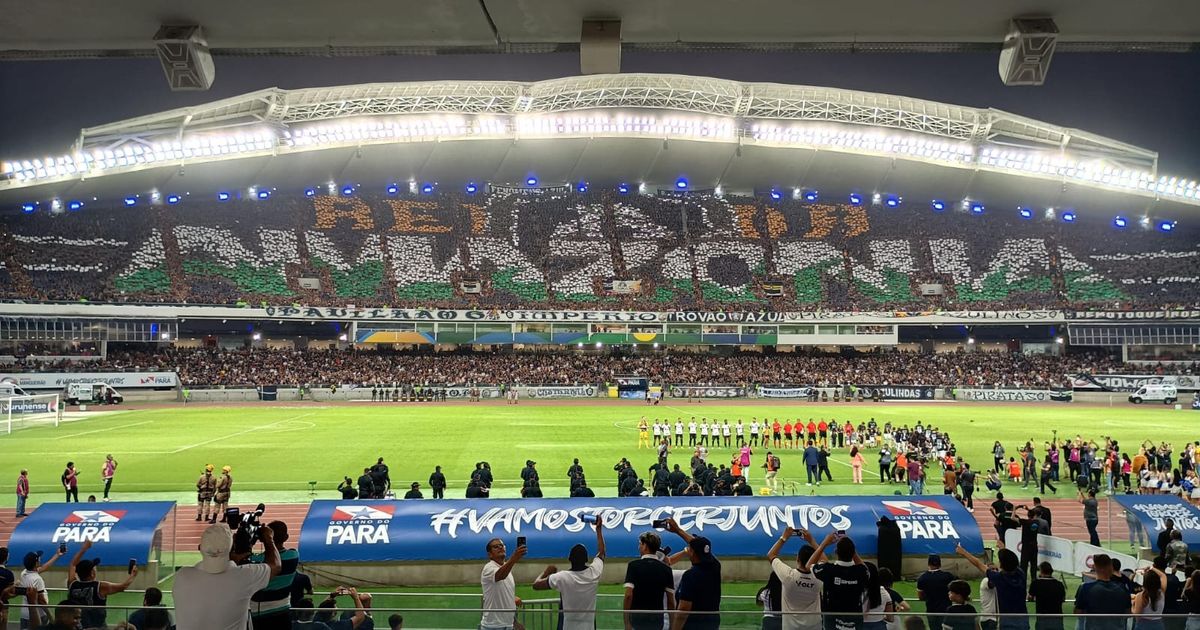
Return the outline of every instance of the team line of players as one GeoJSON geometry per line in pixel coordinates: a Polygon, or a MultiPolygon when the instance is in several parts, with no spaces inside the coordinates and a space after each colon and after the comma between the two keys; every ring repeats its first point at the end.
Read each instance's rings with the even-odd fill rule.
{"type": "Polygon", "coordinates": [[[744,445],[780,448],[803,448],[807,439],[818,445],[840,447],[853,442],[856,433],[853,424],[848,420],[843,427],[835,420],[826,421],[823,417],[817,421],[810,418],[806,425],[799,418],[793,423],[787,419],[782,423],[777,419],[770,423],[766,418],[761,423],[754,417],[747,426],[740,418],[732,426],[727,419],[720,423],[715,419],[691,417],[686,426],[681,418],[677,418],[673,426],[668,419],[654,419],[650,422],[642,415],[638,425],[638,448],[655,448],[664,440],[673,440],[673,446],[685,446],[683,437],[687,436],[687,446],[740,447],[744,445]]]}

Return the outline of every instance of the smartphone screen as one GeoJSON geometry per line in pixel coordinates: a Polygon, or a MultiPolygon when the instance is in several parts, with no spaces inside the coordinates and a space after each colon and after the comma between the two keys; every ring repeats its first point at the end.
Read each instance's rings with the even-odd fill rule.
{"type": "Polygon", "coordinates": [[[127,573],[131,575],[137,563],[136,559],[130,559],[129,561],[127,573]]]}
{"type": "Polygon", "coordinates": [[[519,536],[516,543],[517,547],[527,546],[526,545],[526,540],[527,540],[525,536],[519,536]]]}

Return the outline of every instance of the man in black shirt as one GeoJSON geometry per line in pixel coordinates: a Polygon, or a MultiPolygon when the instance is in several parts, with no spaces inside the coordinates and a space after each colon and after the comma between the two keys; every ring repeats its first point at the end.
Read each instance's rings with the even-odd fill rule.
{"type": "Polygon", "coordinates": [[[951,604],[949,596],[949,584],[956,579],[954,575],[941,569],[941,557],[935,554],[929,556],[927,562],[928,570],[919,576],[917,583],[917,598],[926,602],[926,609],[929,614],[929,625],[931,629],[941,628],[944,618],[934,613],[945,613],[951,604]]]}
{"type": "Polygon", "coordinates": [[[1088,630],[1124,630],[1128,624],[1128,616],[1131,612],[1130,594],[1126,587],[1115,579],[1112,559],[1106,554],[1097,554],[1092,557],[1096,581],[1081,583],[1076,592],[1074,614],[1079,615],[1085,614],[1110,615],[1099,617],[1088,618],[1086,623],[1088,630]]]}
{"type": "Polygon", "coordinates": [[[624,613],[624,622],[626,630],[662,630],[663,624],[664,594],[667,610],[673,610],[675,606],[675,593],[673,576],[670,567],[659,560],[656,555],[661,545],[661,539],[656,532],[645,532],[639,538],[639,558],[628,563],[624,583],[624,594],[623,611],[640,610],[660,611],[652,613],[624,613]]]}
{"type": "Polygon", "coordinates": [[[1166,547],[1171,541],[1171,533],[1175,528],[1175,521],[1171,518],[1166,518],[1164,522],[1165,528],[1162,532],[1160,532],[1156,540],[1156,548],[1160,556],[1165,554],[1166,547]]]}
{"type": "Polygon", "coordinates": [[[375,487],[370,468],[364,468],[363,474],[357,479],[359,498],[366,499],[370,499],[375,497],[375,487]]]}
{"type": "Polygon", "coordinates": [[[577,484],[575,488],[571,490],[570,496],[574,498],[594,498],[595,496],[594,492],[587,486],[586,481],[583,477],[579,477],[576,482],[577,484]]]}
{"type": "Polygon", "coordinates": [[[1046,522],[1046,531],[1040,533],[1047,535],[1052,535],[1053,528],[1052,513],[1050,509],[1043,504],[1040,497],[1033,497],[1034,508],[1030,509],[1029,514],[1031,518],[1040,518],[1046,522]]]}
{"type": "MultiPolygon", "coordinates": [[[[1020,526],[1020,568],[1022,573],[1032,578],[1034,574],[1033,570],[1038,564],[1038,534],[1043,533],[1042,529],[1044,521],[1027,512],[1025,518],[1015,517],[1020,526]]],[[[1014,510],[1027,510],[1026,506],[1019,506],[1014,510]]]]}
{"type": "Polygon", "coordinates": [[[358,498],[358,492],[355,488],[355,484],[348,475],[339,485],[337,489],[341,492],[343,500],[352,500],[358,498]]]}
{"type": "Polygon", "coordinates": [[[680,486],[683,485],[686,480],[686,475],[681,470],[679,464],[675,464],[667,479],[669,488],[671,489],[673,495],[678,495],[680,486]]]}
{"type": "Polygon", "coordinates": [[[827,614],[824,618],[824,630],[859,630],[863,627],[862,604],[869,578],[868,570],[857,553],[855,545],[852,540],[843,534],[831,533],[821,543],[814,555],[819,557],[830,544],[836,543],[835,561],[823,563],[813,567],[814,574],[823,582],[822,611],[827,614]],[[836,615],[847,612],[846,616],[836,615]]]}
{"type": "Polygon", "coordinates": [[[1004,499],[1003,493],[997,492],[995,501],[993,501],[990,507],[992,514],[995,519],[995,528],[999,543],[1004,543],[1004,532],[1013,527],[1012,517],[1013,507],[1012,503],[1004,499]]]}
{"type": "Polygon", "coordinates": [[[419,482],[413,482],[409,491],[404,495],[404,499],[424,499],[423,495],[420,490],[420,486],[419,482]]]}
{"type": "Polygon", "coordinates": [[[1065,585],[1053,576],[1052,566],[1047,562],[1043,562],[1038,566],[1039,572],[1037,577],[1029,587],[1029,597],[1036,602],[1036,613],[1035,630],[1063,630],[1063,618],[1058,616],[1062,614],[1066,591],[1065,585]]]}
{"type": "Polygon", "coordinates": [[[378,497],[382,497],[387,493],[390,488],[390,483],[389,468],[384,462],[383,457],[379,457],[376,464],[370,470],[375,489],[375,492],[378,497]]]}
{"type": "Polygon", "coordinates": [[[698,630],[716,629],[720,627],[721,565],[712,553],[710,541],[704,537],[695,537],[680,528],[674,519],[666,519],[666,529],[677,534],[687,543],[687,550],[692,567],[685,572],[681,579],[677,595],[678,609],[672,616],[670,630],[698,630]]]}
{"type": "Polygon", "coordinates": [[[440,499],[444,498],[444,491],[447,485],[445,476],[441,471],[441,466],[435,466],[435,471],[430,475],[429,484],[433,493],[433,499],[440,499]]]}

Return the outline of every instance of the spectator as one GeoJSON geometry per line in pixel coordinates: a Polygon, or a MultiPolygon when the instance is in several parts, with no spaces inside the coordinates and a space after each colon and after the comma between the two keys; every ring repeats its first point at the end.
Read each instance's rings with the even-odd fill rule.
{"type": "Polygon", "coordinates": [[[311,599],[314,593],[311,578],[306,574],[298,572],[294,575],[290,591],[291,608],[301,608],[300,603],[305,598],[311,599]]]}
{"type": "MultiPolygon", "coordinates": [[[[41,554],[34,552],[27,552],[23,559],[23,569],[17,584],[18,592],[25,592],[32,587],[36,593],[36,604],[47,606],[49,602],[45,583],[41,573],[53,566],[56,561],[64,555],[60,548],[43,564],[39,564],[41,560],[41,554]]],[[[30,622],[30,613],[33,607],[26,605],[21,608],[20,616],[22,628],[27,627],[30,622]]],[[[48,622],[47,609],[39,609],[42,614],[43,620],[48,622]]],[[[2,555],[7,557],[7,549],[3,549],[2,555]]],[[[0,560],[0,568],[3,564],[3,560],[0,560]]]]}
{"type": "MultiPolygon", "coordinates": [[[[1093,489],[1088,490],[1087,497],[1081,500],[1083,507],[1083,515],[1089,536],[1089,543],[1094,546],[1100,546],[1100,541],[1097,530],[1099,518],[1098,515],[1098,503],[1095,497],[1097,492],[1093,489]]],[[[1168,524],[1172,523],[1171,519],[1167,519],[1168,524]]]]}
{"type": "Polygon", "coordinates": [[[945,612],[950,606],[949,587],[950,583],[956,580],[955,576],[941,569],[942,563],[940,555],[930,554],[927,561],[927,571],[918,576],[917,585],[917,598],[926,602],[926,610],[929,615],[929,624],[931,628],[941,628],[943,624],[943,618],[939,613],[945,612]]]}
{"type": "Polygon", "coordinates": [[[595,526],[597,541],[597,553],[590,566],[587,563],[587,551],[585,545],[575,544],[568,555],[571,568],[567,571],[558,571],[555,566],[549,565],[532,585],[535,590],[555,590],[560,593],[561,607],[563,611],[560,626],[563,630],[590,630],[596,627],[595,613],[597,592],[606,554],[603,532],[603,525],[600,515],[596,515],[595,526]]]}
{"type": "Polygon", "coordinates": [[[227,525],[214,523],[204,530],[199,547],[202,558],[195,566],[181,568],[176,574],[173,591],[177,620],[177,630],[244,630],[249,624],[250,599],[255,593],[269,585],[271,578],[281,573],[281,564],[277,547],[273,540],[273,530],[269,527],[260,528],[259,532],[264,548],[264,562],[239,566],[231,562],[232,535],[227,525]],[[223,602],[219,606],[213,602],[223,602]]]}
{"type": "Polygon", "coordinates": [[[355,487],[355,484],[349,476],[345,476],[343,481],[339,484],[338,489],[342,496],[342,500],[352,500],[358,498],[358,491],[355,487]]]}
{"type": "Polygon", "coordinates": [[[712,553],[711,542],[705,537],[694,536],[682,529],[674,519],[668,518],[666,522],[666,529],[680,536],[687,545],[688,556],[692,565],[683,575],[677,593],[677,612],[672,616],[671,625],[672,630],[720,628],[721,564],[712,553]]]}
{"type": "Polygon", "coordinates": [[[1145,573],[1143,580],[1143,588],[1134,598],[1131,610],[1135,619],[1134,630],[1163,630],[1164,626],[1162,616],[1166,602],[1161,574],[1157,571],[1152,570],[1145,573]]]}
{"type": "Polygon", "coordinates": [[[93,545],[92,540],[85,540],[71,561],[67,571],[68,597],[72,603],[83,606],[89,606],[83,611],[82,628],[102,628],[106,626],[107,611],[105,607],[108,596],[125,591],[137,576],[138,570],[135,565],[122,584],[96,580],[97,560],[84,560],[83,556],[93,545]]]}
{"type": "Polygon", "coordinates": [[[773,574],[781,581],[781,609],[783,613],[782,626],[785,630],[819,630],[822,624],[821,611],[822,583],[812,571],[812,567],[819,559],[815,554],[815,541],[809,530],[787,527],[768,552],[767,559],[771,566],[773,574]],[[807,542],[798,549],[796,567],[791,567],[778,557],[786,542],[795,534],[799,534],[807,542]]]}
{"type": "Polygon", "coordinates": [[[393,614],[388,617],[388,626],[389,630],[402,630],[403,626],[403,616],[399,614],[393,614]]]}
{"type": "Polygon", "coordinates": [[[444,499],[444,491],[447,486],[445,475],[441,471],[441,466],[435,466],[435,470],[430,476],[428,482],[433,492],[433,499],[444,499]]]}
{"type": "MultiPolygon", "coordinates": [[[[272,576],[267,586],[252,596],[250,609],[254,630],[287,630],[291,622],[290,606],[293,582],[299,566],[299,555],[297,550],[284,547],[289,538],[286,522],[276,520],[267,524],[265,529],[270,529],[272,533],[270,538],[275,547],[280,566],[280,570],[272,576]]],[[[269,561],[265,553],[250,555],[249,562],[256,564],[261,564],[269,561]]],[[[264,547],[268,542],[264,538],[264,547]]]]}
{"type": "Polygon", "coordinates": [[[661,547],[661,539],[657,533],[650,531],[642,533],[639,537],[639,558],[628,563],[624,583],[624,623],[626,630],[662,630],[664,623],[662,612],[649,613],[643,612],[632,613],[628,611],[659,611],[676,609],[675,585],[670,566],[661,562],[657,555],[661,547]]]}
{"type": "Polygon", "coordinates": [[[962,580],[955,580],[949,584],[948,588],[951,605],[947,608],[943,628],[947,630],[974,630],[978,627],[977,620],[974,614],[978,611],[969,603],[971,590],[969,584],[962,580]]]}
{"type": "Polygon", "coordinates": [[[1189,558],[1188,553],[1189,549],[1188,544],[1182,540],[1182,532],[1177,529],[1170,530],[1170,540],[1165,549],[1163,556],[1166,562],[1166,567],[1172,570],[1180,569],[1187,564],[1189,558]]]}
{"type": "Polygon", "coordinates": [[[56,605],[54,611],[54,620],[48,625],[33,625],[38,623],[37,619],[31,619],[31,628],[42,628],[42,630],[77,630],[80,626],[82,618],[82,612],[80,608],[68,600],[63,600],[56,605]]]}
{"type": "MultiPolygon", "coordinates": [[[[141,630],[147,626],[146,618],[148,613],[161,612],[166,616],[166,610],[162,606],[163,594],[161,590],[155,587],[148,587],[143,595],[142,607],[129,615],[128,622],[138,630],[141,630]]],[[[168,614],[168,621],[167,625],[170,625],[168,614]]]]}
{"type": "Polygon", "coordinates": [[[514,627],[515,609],[520,603],[515,594],[515,583],[511,573],[512,569],[524,556],[527,550],[524,545],[519,546],[510,557],[506,557],[506,549],[503,541],[498,538],[494,538],[488,541],[486,548],[489,559],[481,573],[481,581],[484,611],[480,625],[481,630],[510,630],[514,627]]]}
{"type": "Polygon", "coordinates": [[[815,552],[819,557],[829,545],[835,544],[835,561],[825,562],[814,566],[814,572],[823,583],[824,598],[822,604],[822,610],[826,614],[825,627],[830,630],[843,630],[860,627],[862,622],[862,604],[869,580],[869,573],[857,553],[854,542],[848,537],[831,532],[821,543],[815,552]]]}
{"type": "Polygon", "coordinates": [[[1028,630],[1028,622],[1026,601],[1027,587],[1024,575],[1021,570],[1018,556],[1008,548],[1001,549],[997,554],[1000,565],[999,570],[987,566],[960,546],[955,549],[957,553],[986,575],[989,586],[996,591],[999,619],[999,629],[1004,630],[1028,630]]]}
{"type": "Polygon", "coordinates": [[[29,488],[28,471],[25,469],[21,469],[17,482],[16,491],[16,504],[15,517],[20,518],[27,516],[25,508],[29,493],[29,488]]]}
{"type": "Polygon", "coordinates": [[[419,482],[411,482],[410,490],[405,493],[404,499],[424,499],[422,492],[420,490],[420,486],[419,482]]]}
{"type": "Polygon", "coordinates": [[[880,582],[879,569],[873,562],[864,563],[868,570],[868,581],[863,603],[864,618],[862,627],[866,630],[886,630],[887,623],[894,620],[894,607],[890,595],[880,582]]]}
{"type": "Polygon", "coordinates": [[[1035,630],[1063,630],[1063,606],[1066,595],[1066,588],[1063,582],[1053,576],[1053,569],[1049,562],[1041,562],[1038,566],[1038,577],[1029,586],[1029,597],[1035,601],[1035,630]]]}
{"type": "Polygon", "coordinates": [[[1172,539],[1172,532],[1175,531],[1175,523],[1173,519],[1168,517],[1164,521],[1164,529],[1158,535],[1156,541],[1156,549],[1159,555],[1165,555],[1168,546],[1172,539]]]}
{"type": "Polygon", "coordinates": [[[324,600],[317,605],[319,611],[314,619],[326,625],[332,630],[355,630],[364,624],[371,628],[374,624],[369,612],[371,601],[371,595],[366,593],[359,593],[356,589],[343,586],[334,591],[324,600]],[[353,610],[344,610],[338,617],[337,600],[338,596],[348,596],[354,604],[353,610]]]}

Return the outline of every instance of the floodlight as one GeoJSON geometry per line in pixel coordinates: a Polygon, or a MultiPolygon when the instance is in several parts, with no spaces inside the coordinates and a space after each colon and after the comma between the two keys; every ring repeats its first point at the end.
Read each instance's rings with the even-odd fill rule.
{"type": "Polygon", "coordinates": [[[1163,232],[1166,233],[1172,232],[1176,226],[1176,221],[1161,221],[1158,225],[1158,229],[1163,232]]]}
{"type": "Polygon", "coordinates": [[[342,196],[350,196],[354,194],[354,187],[351,185],[345,185],[341,190],[342,196]]]}
{"type": "Polygon", "coordinates": [[[577,184],[576,188],[578,193],[583,193],[587,192],[588,188],[588,184],[582,181],[577,184]]]}
{"type": "Polygon", "coordinates": [[[173,205],[177,204],[181,201],[181,197],[176,194],[171,194],[166,197],[167,204],[173,205]]]}
{"type": "Polygon", "coordinates": [[[899,206],[901,202],[901,198],[897,196],[893,195],[889,195],[885,201],[885,205],[891,208],[895,208],[899,206]]]}
{"type": "Polygon", "coordinates": [[[271,191],[263,189],[257,192],[256,195],[258,199],[263,200],[268,199],[271,195],[271,191]]]}
{"type": "Polygon", "coordinates": [[[803,196],[804,200],[808,202],[814,202],[818,200],[819,196],[819,192],[815,190],[804,192],[803,196]]]}
{"type": "Polygon", "coordinates": [[[399,187],[395,184],[391,184],[386,187],[386,191],[388,195],[393,196],[397,195],[399,191],[399,187]]]}
{"type": "Polygon", "coordinates": [[[1125,217],[1118,215],[1113,220],[1113,226],[1119,229],[1123,229],[1127,227],[1128,223],[1127,219],[1125,217]]]}
{"type": "Polygon", "coordinates": [[[1023,219],[1029,220],[1032,219],[1034,213],[1032,209],[1027,207],[1018,207],[1019,216],[1023,219]]]}
{"type": "Polygon", "coordinates": [[[970,211],[975,214],[981,214],[985,211],[985,206],[981,203],[976,202],[970,204],[970,211]]]}
{"type": "Polygon", "coordinates": [[[941,212],[945,210],[945,203],[940,200],[933,200],[931,203],[932,209],[936,212],[941,212]]]}
{"type": "Polygon", "coordinates": [[[679,177],[675,183],[676,189],[682,190],[688,188],[688,181],[685,179],[687,178],[679,177]]]}
{"type": "Polygon", "coordinates": [[[782,199],[782,193],[776,189],[772,189],[770,192],[771,199],[777,201],[782,199]]]}
{"type": "Polygon", "coordinates": [[[617,186],[617,190],[620,195],[628,194],[630,191],[629,184],[622,183],[617,186]]]}
{"type": "Polygon", "coordinates": [[[421,185],[421,189],[422,194],[432,194],[435,188],[432,183],[425,183],[421,185]]]}
{"type": "Polygon", "coordinates": [[[73,200],[68,202],[68,209],[72,211],[76,211],[82,208],[84,204],[83,201],[73,200]]]}
{"type": "Polygon", "coordinates": [[[21,208],[24,213],[28,214],[34,212],[37,206],[37,203],[27,203],[22,204],[21,208]]]}
{"type": "Polygon", "coordinates": [[[309,187],[311,188],[306,188],[304,192],[305,197],[314,197],[316,193],[316,189],[309,187]]]}
{"type": "Polygon", "coordinates": [[[538,185],[538,179],[534,176],[529,176],[526,180],[526,185],[531,187],[538,185]]]}
{"type": "Polygon", "coordinates": [[[860,206],[863,202],[862,196],[856,193],[849,194],[849,201],[852,206],[860,206]]]}
{"type": "Polygon", "coordinates": [[[218,201],[225,202],[223,201],[228,201],[231,197],[230,193],[226,192],[218,192],[217,197],[218,201]]]}
{"type": "Polygon", "coordinates": [[[1068,210],[1062,214],[1062,220],[1067,223],[1072,223],[1076,221],[1077,216],[1074,211],[1068,210]]]}
{"type": "Polygon", "coordinates": [[[478,186],[473,182],[469,182],[466,186],[465,190],[467,194],[474,195],[478,190],[478,186]]]}
{"type": "Polygon", "coordinates": [[[134,206],[137,202],[137,198],[132,196],[124,198],[124,206],[134,206]]]}

